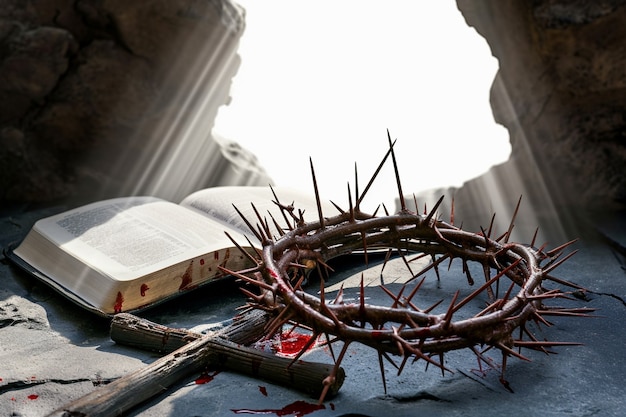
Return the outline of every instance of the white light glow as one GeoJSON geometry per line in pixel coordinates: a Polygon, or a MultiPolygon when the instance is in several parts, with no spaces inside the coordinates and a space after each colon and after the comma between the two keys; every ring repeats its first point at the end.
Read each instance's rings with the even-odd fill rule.
{"type": "MultiPolygon", "coordinates": [[[[220,109],[214,130],[219,135],[235,140],[257,156],[276,184],[311,189],[309,157],[313,158],[321,194],[345,205],[347,182],[354,183],[354,163],[358,166],[360,188],[364,187],[387,149],[387,128],[397,140],[396,150],[405,195],[437,187],[458,186],[508,158],[510,151],[507,131],[494,122],[489,102],[489,91],[499,63],[492,56],[485,40],[466,24],[454,1],[421,2],[410,0],[377,1],[361,0],[323,1],[257,0],[238,0],[246,10],[246,28],[239,50],[242,63],[231,89],[232,103],[220,109]]],[[[367,199],[391,204],[397,193],[390,164],[367,199]]]]}

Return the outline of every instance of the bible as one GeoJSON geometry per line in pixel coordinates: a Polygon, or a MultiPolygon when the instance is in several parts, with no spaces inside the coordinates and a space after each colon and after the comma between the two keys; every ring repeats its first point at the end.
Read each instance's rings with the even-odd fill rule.
{"type": "MultiPolygon", "coordinates": [[[[306,212],[305,220],[318,218],[316,201],[313,197],[293,189],[248,186],[225,186],[204,189],[191,194],[177,204],[153,197],[123,197],[95,202],[37,221],[20,244],[9,253],[9,259],[77,304],[100,315],[109,316],[122,312],[137,312],[213,281],[227,277],[219,267],[237,271],[251,266],[251,262],[233,241],[251,253],[262,245],[242,218],[240,213],[254,225],[258,222],[255,210],[272,225],[274,219],[286,228],[280,209],[274,202],[276,196],[283,205],[293,204],[296,209],[306,212]]],[[[325,216],[338,214],[337,209],[329,203],[321,203],[325,216]]]]}

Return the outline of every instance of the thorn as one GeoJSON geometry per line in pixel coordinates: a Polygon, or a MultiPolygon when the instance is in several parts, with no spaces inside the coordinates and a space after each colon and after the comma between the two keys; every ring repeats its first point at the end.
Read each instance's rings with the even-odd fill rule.
{"type": "Polygon", "coordinates": [[[381,268],[381,274],[380,272],[381,278],[381,282],[382,280],[382,278],[383,272],[387,264],[390,259],[391,255],[393,252],[394,251],[390,248],[386,251],[385,258],[383,264],[381,268]]]}
{"type": "Polygon", "coordinates": [[[325,228],[325,223],[323,214],[321,204],[319,193],[318,186],[313,165],[312,158],[309,158],[313,184],[316,201],[320,225],[320,228],[323,229],[325,228]]]}
{"type": "Polygon", "coordinates": [[[338,210],[340,214],[345,214],[345,211],[339,206],[331,200],[330,199],[330,203],[338,210]]]}
{"type": "Polygon", "coordinates": [[[361,321],[361,327],[365,327],[366,317],[365,301],[364,288],[364,276],[362,271],[361,276],[360,282],[359,307],[359,314],[361,321]]]}
{"type": "Polygon", "coordinates": [[[490,238],[493,230],[493,227],[495,219],[496,214],[494,213],[493,212],[491,219],[489,227],[487,233],[487,238],[490,238]]]}
{"type": "Polygon", "coordinates": [[[424,220],[425,225],[426,224],[430,224],[429,223],[439,206],[442,202],[444,198],[444,196],[442,195],[437,202],[433,208],[424,220]]]}
{"type": "Polygon", "coordinates": [[[548,274],[562,264],[573,256],[579,251],[575,250],[557,262],[552,263],[552,262],[547,265],[543,268],[544,274],[548,274]]]}
{"type": "Polygon", "coordinates": [[[381,354],[383,358],[387,359],[388,362],[397,370],[399,369],[398,365],[394,362],[392,358],[384,351],[379,351],[379,354],[381,354]]]}
{"type": "Polygon", "coordinates": [[[413,272],[408,260],[407,259],[401,248],[398,247],[397,249],[399,254],[403,261],[403,262],[407,268],[410,275],[413,276],[413,272]]]}
{"type": "Polygon", "coordinates": [[[275,219],[271,212],[268,211],[268,214],[272,221],[276,229],[281,237],[285,235],[285,233],[283,229],[278,223],[275,219]]]}
{"type": "Polygon", "coordinates": [[[422,311],[427,314],[429,313],[442,303],[444,301],[443,299],[436,302],[428,308],[422,311]]]}
{"type": "Polygon", "coordinates": [[[503,372],[504,372],[506,356],[509,355],[514,356],[522,360],[529,362],[531,362],[532,361],[528,358],[520,354],[514,350],[500,342],[498,342],[494,345],[503,352],[503,372]]]}
{"type": "Polygon", "coordinates": [[[552,325],[552,323],[551,323],[546,320],[539,314],[535,311],[534,313],[533,311],[532,317],[536,320],[534,321],[542,323],[547,327],[551,327],[552,325]]]}
{"type": "Polygon", "coordinates": [[[359,206],[360,200],[359,196],[358,175],[357,164],[355,161],[354,168],[354,172],[355,180],[354,178],[355,184],[355,201],[356,203],[355,208],[357,211],[361,208],[359,206]]]}
{"type": "Polygon", "coordinates": [[[261,234],[265,234],[266,240],[271,240],[272,236],[272,235],[266,220],[262,217],[261,216],[256,207],[252,202],[251,206],[259,222],[258,226],[260,230],[261,234]]]}
{"type": "Polygon", "coordinates": [[[285,212],[287,210],[285,206],[281,204],[273,187],[270,184],[270,189],[273,195],[275,204],[279,207],[282,215],[284,219],[289,230],[293,230],[293,228],[285,212]]]}
{"type": "Polygon", "coordinates": [[[573,308],[569,309],[565,308],[555,308],[553,309],[536,310],[536,313],[540,315],[555,316],[581,317],[595,317],[588,314],[597,310],[593,308],[573,308]]]}
{"type": "Polygon", "coordinates": [[[378,175],[381,169],[389,156],[390,155],[394,145],[395,145],[395,141],[394,141],[379,164],[377,168],[374,173],[370,179],[363,192],[360,196],[356,203],[356,207],[360,207],[360,204],[367,193],[369,189],[378,175]]]}
{"type": "Polygon", "coordinates": [[[577,238],[563,244],[545,253],[550,257],[554,257],[553,256],[569,246],[577,242],[579,239],[577,238]]]}
{"type": "Polygon", "coordinates": [[[542,350],[546,347],[565,346],[579,346],[583,345],[582,343],[574,342],[547,341],[540,341],[536,340],[530,341],[514,340],[512,345],[516,346],[528,348],[535,350],[542,350]]]}
{"type": "Polygon", "coordinates": [[[332,303],[333,304],[335,305],[339,304],[343,304],[343,283],[342,283],[336,297],[335,298],[332,303]]]}
{"type": "Polygon", "coordinates": [[[399,368],[398,369],[397,376],[400,376],[409,358],[409,356],[404,354],[402,362],[399,368]]]}
{"type": "Polygon", "coordinates": [[[506,233],[506,237],[505,238],[504,243],[508,243],[509,240],[514,226],[514,222],[516,217],[517,216],[521,201],[522,197],[520,194],[516,207],[512,216],[510,224],[508,229],[506,233]]]}
{"type": "Polygon", "coordinates": [[[389,296],[394,300],[393,304],[392,304],[391,308],[397,308],[399,304],[402,305],[399,301],[401,295],[405,288],[404,284],[400,291],[400,292],[397,296],[383,285],[380,285],[380,288],[389,296]]]}
{"type": "Polygon", "coordinates": [[[560,279],[546,273],[544,278],[562,285],[577,289],[577,290],[586,291],[586,288],[583,287],[568,281],[560,279]]]}
{"type": "MultiPolygon", "coordinates": [[[[488,281],[486,282],[461,301],[457,305],[452,308],[452,313],[457,311],[466,304],[473,299],[484,290],[488,287],[494,282],[499,279],[511,269],[515,267],[520,263],[522,259],[520,258],[514,262],[510,265],[501,271],[488,281]]],[[[458,290],[457,293],[458,296],[458,290]]]]}
{"type": "Polygon", "coordinates": [[[454,194],[452,195],[451,204],[450,222],[454,227],[455,213],[455,203],[454,194]]]}
{"type": "Polygon", "coordinates": [[[349,209],[350,217],[350,222],[354,222],[355,220],[355,210],[352,203],[352,197],[349,183],[347,184],[348,196],[349,209]]]}
{"type": "Polygon", "coordinates": [[[448,329],[452,318],[453,313],[456,311],[454,307],[456,301],[459,295],[460,292],[461,291],[457,290],[454,295],[449,307],[444,318],[442,327],[445,329],[448,329]]]}
{"type": "Polygon", "coordinates": [[[246,225],[249,229],[255,236],[260,242],[264,243],[265,241],[262,237],[256,230],[248,220],[234,204],[232,204],[233,208],[235,209],[238,214],[246,224],[246,225]]]}
{"type": "Polygon", "coordinates": [[[380,351],[378,351],[379,366],[381,374],[381,378],[383,383],[384,393],[386,396],[387,392],[387,387],[385,375],[383,359],[382,355],[380,351]]]}
{"type": "MultiPolygon", "coordinates": [[[[496,299],[499,293],[499,281],[500,283],[499,279],[496,283],[496,290],[495,295],[493,290],[490,285],[487,289],[487,293],[490,301],[491,300],[492,301],[496,299]]],[[[491,269],[488,263],[484,261],[483,266],[483,272],[485,280],[485,282],[489,281],[491,272],[490,269],[491,269]]]]}
{"type": "MultiPolygon", "coordinates": [[[[441,352],[439,354],[439,359],[441,364],[443,365],[444,363],[444,354],[445,353],[441,352]]],[[[445,377],[445,371],[443,366],[441,369],[442,377],[445,377]]]]}
{"type": "Polygon", "coordinates": [[[401,183],[399,174],[398,167],[392,142],[389,131],[387,128],[387,133],[389,145],[391,152],[392,159],[396,180],[401,207],[402,213],[407,211],[406,207],[406,203],[404,199],[404,195],[402,191],[401,183]]]}
{"type": "MultiPolygon", "coordinates": [[[[407,302],[409,302],[410,303],[412,299],[418,291],[424,282],[426,277],[424,276],[411,292],[407,298],[406,297],[407,302]]],[[[416,311],[420,311],[418,308],[414,307],[413,307],[416,311]]]]}
{"type": "Polygon", "coordinates": [[[240,279],[251,284],[272,292],[274,292],[274,288],[269,284],[265,283],[264,281],[249,277],[239,272],[232,271],[222,267],[218,265],[218,268],[228,275],[231,275],[238,279],[240,279]]]}
{"type": "Polygon", "coordinates": [[[463,258],[462,261],[462,270],[465,274],[467,279],[468,285],[473,286],[475,282],[474,281],[473,277],[471,275],[467,262],[465,258],[463,258]]]}
{"type": "Polygon", "coordinates": [[[255,294],[245,288],[241,287],[238,289],[245,294],[247,297],[253,300],[257,303],[262,304],[263,299],[264,299],[263,295],[261,295],[255,294]]]}
{"type": "Polygon", "coordinates": [[[314,333],[307,341],[297,354],[288,365],[287,367],[288,369],[301,358],[303,354],[307,352],[312,345],[316,342],[319,336],[319,334],[314,333]]]}
{"type": "Polygon", "coordinates": [[[530,246],[532,248],[534,248],[536,240],[538,234],[539,228],[537,227],[534,232],[533,237],[531,241],[530,246]]]}
{"type": "Polygon", "coordinates": [[[339,341],[339,340],[340,339],[336,338],[331,341],[330,337],[328,333],[325,333],[326,343],[327,347],[328,346],[333,362],[336,362],[336,357],[333,350],[332,343],[339,341]]]}
{"type": "Polygon", "coordinates": [[[324,381],[324,387],[317,404],[322,404],[326,395],[327,395],[329,389],[336,377],[342,360],[348,348],[349,342],[344,342],[344,345],[337,361],[335,361],[335,364],[330,374],[324,381]]]}
{"type": "Polygon", "coordinates": [[[429,270],[433,268],[435,269],[436,276],[438,281],[440,281],[440,277],[438,269],[438,265],[445,260],[449,258],[451,259],[451,256],[447,254],[442,256],[438,259],[436,259],[434,254],[431,256],[432,262],[421,270],[411,278],[407,280],[407,283],[425,274],[429,270]]]}
{"type": "Polygon", "coordinates": [[[226,235],[242,254],[248,258],[252,263],[258,265],[257,259],[254,258],[251,254],[235,241],[235,240],[227,231],[224,232],[226,235]]]}

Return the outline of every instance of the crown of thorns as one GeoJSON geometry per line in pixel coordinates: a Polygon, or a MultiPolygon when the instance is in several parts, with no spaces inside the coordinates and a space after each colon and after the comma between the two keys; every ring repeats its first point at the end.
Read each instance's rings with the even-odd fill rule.
{"type": "MultiPolygon", "coordinates": [[[[340,365],[350,343],[359,342],[378,351],[380,369],[384,374],[384,362],[388,361],[401,373],[407,361],[423,360],[445,372],[444,352],[462,349],[470,350],[477,358],[480,368],[484,364],[501,372],[500,381],[508,388],[504,375],[508,356],[530,360],[519,352],[524,348],[552,353],[549,348],[561,345],[574,345],[579,343],[539,340],[528,328],[527,323],[532,322],[549,326],[546,316],[588,316],[593,309],[546,306],[543,301],[568,297],[568,293],[556,288],[550,290],[544,286],[549,281],[579,290],[585,290],[575,284],[553,276],[552,271],[573,255],[575,250],[563,256],[565,249],[576,241],[572,241],[553,249],[535,248],[535,239],[528,245],[509,242],[519,202],[507,231],[499,237],[491,237],[493,224],[477,233],[468,232],[454,225],[454,204],[448,223],[438,219],[436,213],[443,196],[429,212],[422,214],[408,210],[404,201],[393,145],[389,136],[389,149],[363,192],[359,195],[357,179],[354,205],[348,186],[349,206],[346,211],[334,204],[340,214],[328,218],[322,210],[312,161],[311,169],[318,212],[315,220],[305,222],[303,212],[282,203],[274,193],[274,202],[280,209],[286,226],[282,226],[270,213],[270,221],[256,211],[255,225],[242,215],[249,228],[263,244],[255,257],[239,246],[256,266],[242,271],[225,271],[256,287],[259,292],[241,288],[249,298],[248,307],[275,312],[266,330],[267,336],[278,332],[284,324],[290,323],[311,329],[314,336],[294,359],[295,362],[314,342],[317,336],[325,335],[334,361],[333,371],[324,383],[328,389],[341,371],[340,365]],[[312,265],[322,273],[331,270],[324,260],[356,251],[363,253],[365,262],[372,248],[384,248],[399,253],[406,264],[426,256],[432,261],[409,279],[418,283],[408,294],[406,283],[397,294],[382,286],[391,299],[390,306],[370,305],[365,302],[363,278],[358,303],[345,303],[340,290],[334,300],[326,300],[323,278],[319,297],[303,291],[302,284],[312,265]],[[434,270],[439,278],[439,265],[460,258],[469,285],[475,285],[467,263],[474,262],[482,266],[485,282],[464,298],[459,299],[459,290],[453,295],[444,314],[432,314],[435,305],[424,308],[417,307],[415,299],[428,271],[434,270]],[[391,154],[402,208],[397,214],[366,214],[359,209],[363,198],[391,154]],[[460,318],[458,312],[480,294],[486,294],[489,302],[483,310],[468,318],[460,318]],[[499,367],[484,352],[498,349],[503,356],[499,367]],[[331,345],[343,341],[341,351],[335,356],[331,345]],[[500,285],[504,278],[508,279],[509,285],[500,285]],[[400,356],[398,364],[391,356],[400,356]]],[[[322,403],[326,394],[326,388],[319,397],[322,403]]]]}

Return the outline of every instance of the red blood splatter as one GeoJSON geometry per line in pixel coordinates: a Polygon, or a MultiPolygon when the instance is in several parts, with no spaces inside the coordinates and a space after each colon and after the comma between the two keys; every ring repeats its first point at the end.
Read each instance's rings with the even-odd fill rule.
{"type": "Polygon", "coordinates": [[[196,384],[205,384],[210,382],[213,381],[214,377],[220,372],[216,371],[211,374],[207,372],[203,372],[195,381],[196,384]]]}
{"type": "Polygon", "coordinates": [[[205,264],[205,260],[202,258],[201,257],[200,261],[199,261],[201,266],[203,266],[205,264]]]}
{"type": "Polygon", "coordinates": [[[285,355],[296,355],[311,341],[312,335],[308,334],[304,334],[292,331],[290,332],[286,332],[281,334],[280,339],[280,343],[278,347],[278,353],[285,355]]]}
{"type": "Polygon", "coordinates": [[[4,381],[3,380],[0,376],[0,382],[4,381]]]}
{"type": "Polygon", "coordinates": [[[148,285],[144,283],[143,283],[140,288],[140,293],[143,298],[146,294],[146,291],[150,289],[148,285]]]}
{"type": "Polygon", "coordinates": [[[30,396],[29,394],[27,398],[31,400],[34,400],[38,398],[38,395],[34,394],[31,394],[30,396]]]}
{"type": "Polygon", "coordinates": [[[189,289],[190,286],[192,282],[192,272],[193,260],[189,265],[182,277],[180,287],[179,285],[179,290],[189,289]]]}
{"type": "Polygon", "coordinates": [[[382,338],[384,334],[382,331],[372,331],[371,334],[374,339],[382,338]]]}
{"type": "Polygon", "coordinates": [[[266,387],[262,386],[259,386],[259,390],[261,393],[263,395],[267,397],[268,395],[266,387]]]}
{"type": "Polygon", "coordinates": [[[278,276],[278,275],[274,270],[267,268],[268,272],[272,277],[277,278],[278,276]]]}
{"type": "Polygon", "coordinates": [[[118,313],[122,312],[122,306],[124,299],[124,298],[121,292],[118,292],[114,306],[114,312],[117,313],[118,313]]]}
{"type": "Polygon", "coordinates": [[[262,409],[258,410],[246,409],[230,409],[236,414],[274,414],[277,416],[290,416],[301,417],[314,412],[325,408],[324,404],[312,404],[299,400],[280,409],[262,409]]]}

